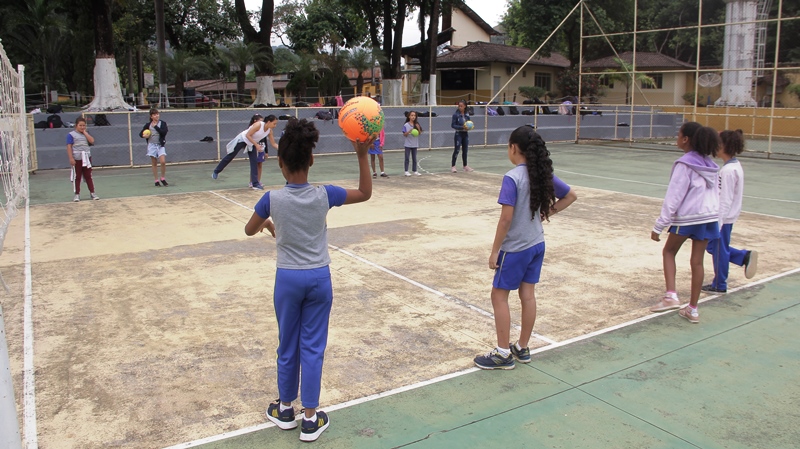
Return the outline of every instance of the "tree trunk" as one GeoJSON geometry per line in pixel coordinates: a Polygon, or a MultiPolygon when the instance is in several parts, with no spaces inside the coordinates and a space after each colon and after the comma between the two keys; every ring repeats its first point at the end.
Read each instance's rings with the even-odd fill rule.
{"type": "Polygon", "coordinates": [[[255,68],[258,92],[255,100],[251,106],[257,104],[275,104],[275,95],[272,81],[274,73],[274,61],[270,38],[272,30],[274,14],[274,0],[262,0],[261,15],[259,22],[259,28],[257,32],[250,22],[244,0],[235,0],[235,8],[237,20],[242,28],[245,43],[257,43],[267,55],[266,61],[256,63],[255,68]],[[261,91],[266,89],[270,91],[261,91]]]}
{"type": "Polygon", "coordinates": [[[86,110],[93,111],[123,109],[131,109],[131,106],[126,103],[123,98],[113,49],[113,32],[110,9],[110,5],[107,0],[91,0],[92,9],[95,13],[95,40],[96,62],[94,70],[94,99],[86,108],[86,110]]]}
{"type": "Polygon", "coordinates": [[[431,20],[429,26],[428,35],[429,51],[427,55],[429,59],[428,70],[429,68],[428,87],[428,105],[434,106],[438,104],[436,94],[437,66],[436,61],[438,46],[439,20],[441,0],[433,0],[431,15],[431,20]]]}
{"type": "Polygon", "coordinates": [[[401,70],[400,69],[402,45],[402,38],[407,6],[407,0],[396,0],[395,9],[390,1],[384,1],[384,32],[383,53],[387,60],[382,66],[383,83],[382,96],[382,104],[390,106],[403,106],[401,70]]]}
{"type": "Polygon", "coordinates": [[[165,41],[164,18],[164,0],[155,0],[156,35],[157,42],[158,64],[159,96],[158,106],[162,107],[162,101],[164,106],[169,107],[169,103],[167,87],[168,83],[167,79],[166,64],[165,41]]]}

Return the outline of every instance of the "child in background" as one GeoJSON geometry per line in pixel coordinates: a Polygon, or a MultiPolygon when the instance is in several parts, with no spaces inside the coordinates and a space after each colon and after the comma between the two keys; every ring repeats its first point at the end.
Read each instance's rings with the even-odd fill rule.
{"type": "Polygon", "coordinates": [[[457,173],[456,164],[459,152],[462,151],[463,170],[466,172],[472,172],[473,170],[467,163],[468,156],[469,136],[468,130],[466,126],[466,122],[470,121],[470,117],[467,111],[467,105],[465,100],[459,100],[457,107],[457,111],[452,115],[451,126],[455,131],[454,136],[454,151],[451,160],[451,173],[457,173]]]}
{"type": "Polygon", "coordinates": [[[376,154],[379,160],[379,165],[381,172],[380,176],[386,178],[390,177],[385,173],[384,166],[383,147],[385,139],[385,132],[382,128],[379,135],[379,138],[375,140],[374,145],[369,151],[371,163],[371,166],[373,174],[373,178],[377,178],[377,175],[375,163],[376,154]]]}
{"type": "Polygon", "coordinates": [[[148,144],[147,149],[147,154],[151,159],[151,165],[155,183],[155,187],[168,186],[165,176],[166,167],[165,163],[166,159],[166,155],[165,146],[168,129],[167,123],[159,119],[160,113],[155,107],[149,111],[150,121],[146,123],[140,132],[138,136],[145,138],[148,144]],[[158,165],[159,161],[161,166],[161,178],[158,177],[158,165]],[[149,130],[150,134],[145,137],[144,130],[149,130]]]}
{"type": "Polygon", "coordinates": [[[676,256],[683,243],[688,239],[692,240],[690,263],[691,267],[691,295],[689,305],[679,310],[679,315],[692,323],[700,322],[697,307],[703,280],[703,258],[709,240],[719,239],[719,197],[717,183],[717,174],[718,166],[710,159],[715,155],[720,145],[719,135],[713,128],[703,127],[695,122],[686,122],[678,132],[677,146],[686,153],[674,163],[661,212],[651,233],[651,240],[660,241],[660,233],[669,225],[669,234],[662,253],[666,291],[661,301],[649,309],[653,312],[659,312],[681,308],[676,289],[676,256]]]}
{"type": "Polygon", "coordinates": [[[496,327],[498,346],[487,354],[475,357],[474,364],[482,369],[514,369],[515,359],[522,363],[529,363],[531,358],[528,346],[536,318],[536,304],[534,288],[539,279],[545,251],[543,221],[572,204],[578,198],[568,185],[553,175],[552,160],[544,142],[531,126],[526,125],[518,128],[510,135],[508,147],[508,159],[516,166],[505,174],[498,201],[502,208],[489,261],[489,268],[495,270],[491,295],[496,327]],[[521,327],[519,341],[510,345],[510,331],[511,321],[508,300],[510,290],[518,289],[521,302],[521,327]]]}
{"type": "Polygon", "coordinates": [[[73,202],[80,202],[80,188],[81,178],[85,179],[92,200],[100,200],[96,194],[92,176],[92,170],[90,146],[94,144],[94,138],[90,135],[86,129],[86,119],[82,117],[78,117],[75,123],[75,130],[70,132],[67,136],[66,140],[68,157],[71,164],[74,177],[73,181],[74,193],[73,202]]]}
{"type": "Polygon", "coordinates": [[[422,128],[417,119],[417,113],[414,111],[410,111],[402,128],[402,132],[405,138],[404,145],[405,151],[404,166],[405,176],[412,176],[409,172],[409,156],[413,160],[412,168],[414,175],[420,176],[417,165],[417,152],[419,145],[419,136],[422,132],[422,128]],[[418,134],[416,136],[411,133],[415,128],[418,134]]]}
{"type": "Polygon", "coordinates": [[[329,418],[324,412],[318,411],[324,353],[327,344],[328,328],[333,296],[328,254],[326,216],[331,207],[367,201],[373,192],[367,155],[373,141],[353,142],[359,165],[359,189],[346,189],[336,186],[313,186],[308,183],[309,168],[313,163],[313,151],[320,134],[311,121],[292,119],[286,125],[284,134],[279,141],[278,164],[287,183],[283,188],[265,193],[255,206],[253,214],[245,227],[245,232],[249,237],[265,229],[277,238],[277,268],[273,298],[275,312],[278,321],[279,343],[277,351],[277,376],[279,399],[270,404],[266,412],[267,418],[282,429],[289,430],[298,427],[292,402],[297,399],[299,387],[304,411],[300,437],[300,441],[315,441],[329,425],[329,418]]]}
{"type": "Polygon", "coordinates": [[[709,241],[707,251],[712,255],[715,275],[711,283],[702,287],[702,291],[722,293],[727,292],[727,280],[730,263],[745,267],[745,277],[751,279],[756,273],[758,252],[731,248],[730,242],[732,227],[740,215],[742,204],[744,181],[743,169],[736,156],[742,153],[744,148],[744,138],[741,130],[732,131],[727,130],[721,132],[722,150],[718,156],[725,162],[718,175],[719,184],[719,213],[720,235],[719,239],[709,241]]]}
{"type": "MultiPolygon", "coordinates": [[[[264,163],[268,156],[267,149],[267,140],[269,140],[270,145],[277,150],[278,146],[274,138],[274,129],[277,124],[277,118],[273,115],[268,115],[264,120],[264,128],[267,129],[267,136],[261,139],[259,142],[261,149],[257,154],[256,162],[257,166],[257,175],[258,183],[261,184],[263,161],[264,163]]],[[[250,186],[252,188],[252,182],[250,186]]]]}

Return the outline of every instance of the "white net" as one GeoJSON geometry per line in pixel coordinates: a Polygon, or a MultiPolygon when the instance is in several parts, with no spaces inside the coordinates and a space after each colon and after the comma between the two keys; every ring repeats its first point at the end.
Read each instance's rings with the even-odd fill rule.
{"type": "Polygon", "coordinates": [[[2,214],[0,225],[0,254],[1,254],[10,223],[17,214],[18,208],[28,196],[28,162],[29,144],[26,124],[27,120],[24,99],[24,86],[23,75],[21,67],[19,73],[13,67],[0,43],[0,179],[4,188],[0,194],[0,207],[2,214]]]}

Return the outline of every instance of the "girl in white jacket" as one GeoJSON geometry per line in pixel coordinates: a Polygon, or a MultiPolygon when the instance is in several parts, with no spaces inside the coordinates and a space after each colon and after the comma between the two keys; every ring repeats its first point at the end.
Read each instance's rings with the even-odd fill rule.
{"type": "Polygon", "coordinates": [[[712,256],[715,276],[710,284],[703,286],[702,290],[709,292],[726,293],[727,289],[727,280],[730,263],[745,267],[745,277],[749,279],[756,274],[758,253],[753,251],[731,248],[730,242],[732,227],[741,212],[742,204],[744,180],[743,170],[736,156],[744,151],[744,138],[741,130],[731,131],[732,130],[721,131],[722,149],[718,156],[723,160],[724,164],[719,172],[719,191],[720,195],[719,208],[720,238],[709,242],[707,250],[712,256]]]}

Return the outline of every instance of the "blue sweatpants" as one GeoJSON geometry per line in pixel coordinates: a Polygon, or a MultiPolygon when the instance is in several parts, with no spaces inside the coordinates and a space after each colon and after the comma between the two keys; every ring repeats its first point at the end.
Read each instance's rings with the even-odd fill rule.
{"type": "MultiPolygon", "coordinates": [[[[233,152],[227,154],[223,157],[214,170],[214,173],[221,173],[227,166],[231,162],[232,162],[241,150],[246,148],[247,144],[244,142],[239,142],[234,148],[233,152]]],[[[258,183],[257,164],[257,158],[258,160],[257,151],[254,149],[248,152],[248,156],[250,165],[250,182],[254,185],[258,183]]]]}
{"type": "Polygon", "coordinates": [[[333,296],[329,266],[306,270],[277,269],[274,291],[274,306],[279,328],[279,344],[277,352],[277,376],[279,395],[282,402],[291,402],[298,398],[298,389],[302,386],[301,397],[303,408],[315,408],[319,406],[319,401],[323,361],[327,342],[329,320],[333,296]]]}
{"type": "Polygon", "coordinates": [[[715,275],[711,285],[716,289],[727,290],[727,280],[729,272],[729,264],[732,263],[740,266],[744,266],[744,261],[747,251],[730,247],[730,242],[733,224],[723,224],[720,230],[720,239],[710,240],[707,247],[707,251],[712,255],[715,275]]]}

